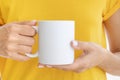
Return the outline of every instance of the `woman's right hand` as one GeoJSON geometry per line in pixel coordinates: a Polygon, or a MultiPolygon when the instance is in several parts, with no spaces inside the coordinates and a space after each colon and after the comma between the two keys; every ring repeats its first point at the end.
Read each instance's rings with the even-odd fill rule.
{"type": "Polygon", "coordinates": [[[25,61],[30,59],[29,57],[25,56],[25,53],[31,53],[32,49],[32,45],[34,44],[34,40],[33,36],[34,36],[36,32],[34,31],[36,30],[31,27],[36,25],[36,21],[35,20],[33,21],[27,21],[21,22],[17,22],[6,24],[0,27],[0,57],[10,58],[16,60],[21,61],[25,61]]]}

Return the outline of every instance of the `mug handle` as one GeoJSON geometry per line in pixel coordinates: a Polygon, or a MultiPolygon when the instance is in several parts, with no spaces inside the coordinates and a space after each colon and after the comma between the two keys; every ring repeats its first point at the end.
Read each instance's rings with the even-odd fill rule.
{"type": "MultiPolygon", "coordinates": [[[[27,53],[25,53],[25,55],[31,58],[35,58],[38,57],[38,50],[35,54],[27,53]]],[[[32,26],[36,31],[38,34],[38,27],[34,26],[32,26]]]]}

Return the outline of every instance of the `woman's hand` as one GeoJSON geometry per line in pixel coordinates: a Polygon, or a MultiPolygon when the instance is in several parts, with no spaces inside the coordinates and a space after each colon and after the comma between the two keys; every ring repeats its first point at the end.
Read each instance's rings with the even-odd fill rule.
{"type": "Polygon", "coordinates": [[[34,40],[33,36],[35,35],[35,30],[31,27],[34,26],[36,23],[36,21],[26,21],[24,22],[17,22],[11,23],[4,25],[1,27],[0,28],[0,56],[2,57],[14,59],[14,60],[25,61],[29,59],[29,57],[25,56],[24,53],[30,53],[32,50],[32,45],[34,44],[34,40]]]}
{"type": "Polygon", "coordinates": [[[71,45],[75,50],[82,50],[83,52],[83,54],[75,60],[73,64],[67,65],[54,66],[52,65],[44,65],[40,64],[39,67],[45,66],[51,68],[51,67],[60,69],[68,71],[81,72],[86,70],[95,66],[98,66],[102,64],[102,62],[104,62],[106,58],[107,60],[107,54],[108,54],[107,50],[98,45],[94,43],[88,42],[73,41],[72,40],[71,45]]]}

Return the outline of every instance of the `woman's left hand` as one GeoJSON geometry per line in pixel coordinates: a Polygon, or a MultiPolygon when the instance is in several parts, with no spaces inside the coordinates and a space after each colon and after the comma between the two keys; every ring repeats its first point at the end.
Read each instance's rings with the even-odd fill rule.
{"type": "Polygon", "coordinates": [[[99,64],[100,65],[105,61],[106,61],[108,53],[109,53],[108,51],[99,45],[95,43],[89,42],[74,41],[72,41],[71,44],[72,48],[74,48],[76,50],[82,50],[83,52],[83,54],[75,60],[73,64],[65,65],[55,66],[57,65],[45,65],[39,64],[39,67],[45,66],[51,68],[55,68],[64,70],[69,71],[71,71],[78,72],[78,73],[86,70],[93,67],[98,66],[99,68],[99,64]]]}

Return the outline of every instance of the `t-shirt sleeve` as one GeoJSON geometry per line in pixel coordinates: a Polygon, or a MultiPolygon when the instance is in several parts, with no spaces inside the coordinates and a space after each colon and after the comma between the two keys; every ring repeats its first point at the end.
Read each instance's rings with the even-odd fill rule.
{"type": "Polygon", "coordinates": [[[120,7],[120,0],[107,0],[107,3],[103,12],[103,19],[104,21],[111,17],[120,7]]]}

